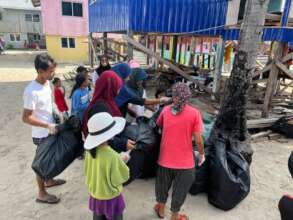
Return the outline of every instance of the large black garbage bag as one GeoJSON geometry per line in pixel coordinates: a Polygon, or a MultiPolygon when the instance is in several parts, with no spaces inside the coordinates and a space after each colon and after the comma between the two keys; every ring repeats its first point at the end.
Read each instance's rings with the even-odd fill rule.
{"type": "Polygon", "coordinates": [[[58,127],[58,134],[53,136],[49,136],[37,149],[35,157],[32,164],[32,168],[42,179],[47,180],[51,179],[58,175],[66,169],[74,160],[76,158],[82,154],[83,150],[83,143],[80,128],[81,130],[81,124],[78,118],[71,116],[66,122],[58,127]]]}
{"type": "Polygon", "coordinates": [[[189,191],[191,195],[198,195],[196,194],[207,192],[208,188],[209,167],[209,160],[208,149],[205,149],[205,156],[206,160],[204,162],[201,166],[198,166],[199,161],[199,157],[198,153],[195,153],[195,161],[196,165],[195,174],[195,179],[189,191]]]}
{"type": "Polygon", "coordinates": [[[288,166],[290,173],[293,179],[293,152],[292,152],[289,158],[288,162],[288,166]]]}
{"type": "Polygon", "coordinates": [[[238,204],[249,194],[250,190],[250,177],[249,166],[247,162],[240,153],[232,149],[228,140],[219,139],[217,143],[211,150],[209,164],[209,175],[208,196],[208,200],[211,204],[220,209],[225,210],[229,210],[233,208],[238,204]]]}
{"type": "Polygon", "coordinates": [[[272,127],[272,129],[273,131],[281,134],[288,138],[293,138],[293,122],[292,124],[293,116],[287,117],[286,116],[281,118],[277,121],[276,121],[272,127]]]}
{"type": "Polygon", "coordinates": [[[123,136],[136,142],[136,146],[135,146],[137,150],[150,151],[156,146],[157,142],[157,137],[155,131],[149,124],[149,119],[145,117],[140,117],[136,119],[136,124],[133,124],[126,127],[122,134],[123,136]]]}

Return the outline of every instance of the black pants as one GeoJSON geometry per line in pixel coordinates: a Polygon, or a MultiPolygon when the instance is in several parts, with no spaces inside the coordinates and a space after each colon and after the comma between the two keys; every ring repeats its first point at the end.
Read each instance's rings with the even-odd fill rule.
{"type": "Polygon", "coordinates": [[[280,201],[279,204],[279,209],[281,216],[281,220],[293,220],[293,196],[292,198],[288,196],[283,196],[280,201]]]}
{"type": "Polygon", "coordinates": [[[171,205],[171,211],[175,213],[180,211],[181,208],[184,202],[192,184],[194,180],[195,176],[194,168],[192,169],[172,169],[166,168],[159,166],[157,174],[155,189],[157,202],[165,204],[167,202],[168,196],[169,191],[173,183],[173,189],[171,205]]]}
{"type": "Polygon", "coordinates": [[[93,216],[93,220],[123,220],[123,215],[117,215],[112,218],[114,219],[108,219],[103,215],[104,216],[99,216],[94,213],[93,216]]]}
{"type": "Polygon", "coordinates": [[[139,150],[133,150],[130,155],[131,157],[127,165],[129,168],[130,176],[127,182],[124,184],[125,186],[129,184],[133,181],[141,176],[143,172],[144,161],[145,157],[144,152],[139,150]]]}

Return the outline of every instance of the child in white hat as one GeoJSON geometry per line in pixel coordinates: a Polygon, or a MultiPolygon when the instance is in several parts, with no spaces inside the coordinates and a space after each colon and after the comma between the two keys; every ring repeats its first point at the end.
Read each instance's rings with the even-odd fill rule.
{"type": "Polygon", "coordinates": [[[86,184],[90,194],[89,205],[90,210],[93,212],[93,220],[123,220],[123,212],[125,208],[125,203],[122,194],[123,184],[129,179],[129,169],[119,154],[112,149],[108,144],[107,141],[111,139],[116,135],[122,132],[125,126],[125,119],[118,117],[112,117],[109,113],[104,112],[93,115],[89,120],[88,125],[89,134],[86,139],[84,147],[86,151],[85,160],[85,166],[86,184]]]}

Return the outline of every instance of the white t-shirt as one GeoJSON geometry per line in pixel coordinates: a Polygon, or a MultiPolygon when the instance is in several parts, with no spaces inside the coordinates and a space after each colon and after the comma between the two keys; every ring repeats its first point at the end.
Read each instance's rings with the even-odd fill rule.
{"type": "MultiPolygon", "coordinates": [[[[129,104],[128,106],[130,109],[136,113],[137,117],[144,116],[145,114],[145,106],[142,106],[133,104],[129,104]]],[[[126,115],[128,116],[127,119],[127,120],[131,122],[135,121],[135,118],[131,117],[130,115],[126,115]]],[[[142,98],[147,99],[147,95],[145,90],[144,89],[142,98]]]]}
{"type": "MultiPolygon", "coordinates": [[[[23,96],[24,104],[23,108],[34,111],[33,112],[33,116],[39,120],[40,121],[46,123],[53,123],[53,117],[52,110],[53,112],[52,99],[52,90],[51,90],[49,82],[47,81],[45,85],[43,85],[34,80],[26,87],[23,96]]],[[[46,137],[50,134],[49,133],[48,129],[45,128],[32,126],[32,137],[35,138],[42,138],[46,137]]]]}

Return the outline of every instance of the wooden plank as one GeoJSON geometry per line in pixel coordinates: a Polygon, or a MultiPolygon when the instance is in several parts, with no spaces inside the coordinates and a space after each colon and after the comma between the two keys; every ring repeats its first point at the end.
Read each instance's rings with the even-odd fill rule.
{"type": "Polygon", "coordinates": [[[267,83],[268,79],[263,79],[259,80],[255,80],[251,82],[252,86],[254,84],[264,83],[267,83]]]}
{"type": "Polygon", "coordinates": [[[145,53],[153,57],[157,60],[165,65],[169,66],[170,70],[171,69],[183,77],[194,83],[200,88],[207,92],[211,93],[211,90],[207,88],[203,85],[197,80],[193,78],[175,65],[171,63],[171,62],[164,59],[163,58],[147,48],[126,35],[123,35],[123,37],[128,43],[145,53]]]}
{"type": "Polygon", "coordinates": [[[287,85],[285,85],[285,86],[281,91],[280,89],[280,93],[282,93],[287,89],[293,85],[293,81],[287,85]]]}
{"type": "Polygon", "coordinates": [[[288,54],[281,59],[281,62],[284,63],[289,61],[293,59],[293,52],[292,52],[288,54]]]}
{"type": "Polygon", "coordinates": [[[265,72],[269,71],[272,67],[272,64],[270,64],[266,66],[261,70],[254,72],[252,75],[253,78],[260,75],[265,72]]]}
{"type": "Polygon", "coordinates": [[[276,65],[283,73],[284,73],[289,77],[292,79],[293,79],[293,72],[288,69],[284,64],[278,61],[277,60],[276,65]]]}
{"type": "Polygon", "coordinates": [[[261,132],[251,135],[251,140],[254,140],[259,138],[266,137],[271,134],[274,133],[270,130],[262,132],[261,132]]]}
{"type": "Polygon", "coordinates": [[[247,125],[248,129],[265,128],[271,127],[278,119],[279,121],[279,118],[261,118],[263,119],[259,119],[247,120],[247,125]]]}

